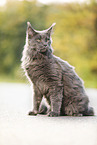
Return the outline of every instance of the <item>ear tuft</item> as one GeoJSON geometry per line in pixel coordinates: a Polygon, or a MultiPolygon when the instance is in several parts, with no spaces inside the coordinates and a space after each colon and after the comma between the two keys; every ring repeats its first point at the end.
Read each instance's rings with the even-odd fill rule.
{"type": "Polygon", "coordinates": [[[51,35],[52,33],[53,27],[57,24],[55,23],[53,23],[47,30],[51,35]]]}
{"type": "Polygon", "coordinates": [[[27,22],[27,28],[28,38],[30,39],[36,34],[36,30],[31,26],[30,22],[27,22]]]}
{"type": "Polygon", "coordinates": [[[27,22],[27,26],[31,26],[30,22],[27,22]]]}
{"type": "Polygon", "coordinates": [[[53,27],[57,24],[55,23],[54,23],[50,26],[53,27]]]}

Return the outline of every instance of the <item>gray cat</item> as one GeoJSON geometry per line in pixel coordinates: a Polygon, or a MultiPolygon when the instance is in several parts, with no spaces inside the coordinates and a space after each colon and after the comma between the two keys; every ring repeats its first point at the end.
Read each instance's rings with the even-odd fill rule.
{"type": "Polygon", "coordinates": [[[48,116],[58,116],[62,115],[75,116],[85,116],[94,115],[94,113],[93,108],[88,106],[89,102],[89,100],[85,92],[82,80],[79,77],[75,72],[73,67],[66,62],[59,58],[53,55],[52,51],[51,42],[52,42],[51,37],[53,27],[55,23],[49,28],[45,30],[41,31],[38,31],[32,28],[31,24],[28,21],[27,23],[26,44],[25,44],[23,52],[22,61],[22,68],[23,68],[25,72],[27,77],[33,86],[34,88],[34,106],[33,111],[29,112],[29,115],[36,115],[40,113],[47,113],[48,116]],[[40,104],[43,97],[44,96],[48,102],[50,106],[49,112],[44,105],[41,110],[40,108],[40,104]]]}

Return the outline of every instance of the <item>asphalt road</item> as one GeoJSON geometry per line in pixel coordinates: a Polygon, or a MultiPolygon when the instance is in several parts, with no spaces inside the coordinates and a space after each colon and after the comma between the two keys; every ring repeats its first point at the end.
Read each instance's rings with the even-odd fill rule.
{"type": "Polygon", "coordinates": [[[40,115],[36,116],[28,116],[27,114],[32,107],[32,103],[31,92],[29,85],[21,84],[1,83],[0,84],[0,145],[97,145],[97,115],[97,90],[95,89],[87,89],[87,94],[89,95],[90,101],[91,106],[94,107],[95,111],[95,116],[93,117],[66,117],[68,116],[60,117],[49,117],[40,115]]]}

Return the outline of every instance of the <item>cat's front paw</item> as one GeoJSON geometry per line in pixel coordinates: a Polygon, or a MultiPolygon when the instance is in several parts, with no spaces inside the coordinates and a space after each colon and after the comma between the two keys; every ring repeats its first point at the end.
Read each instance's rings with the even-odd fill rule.
{"type": "Polygon", "coordinates": [[[31,111],[27,114],[29,115],[36,116],[38,114],[36,112],[32,111],[31,111]]]}
{"type": "Polygon", "coordinates": [[[51,111],[46,115],[50,117],[55,117],[59,116],[59,114],[52,111],[51,111]]]}

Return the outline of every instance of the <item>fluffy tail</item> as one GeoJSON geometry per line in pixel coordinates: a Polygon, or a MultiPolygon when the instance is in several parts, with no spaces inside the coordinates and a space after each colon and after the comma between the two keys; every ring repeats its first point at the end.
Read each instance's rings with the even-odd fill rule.
{"type": "Polygon", "coordinates": [[[94,109],[91,107],[90,107],[82,114],[85,116],[94,116],[94,109]]]}

